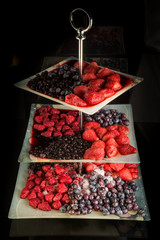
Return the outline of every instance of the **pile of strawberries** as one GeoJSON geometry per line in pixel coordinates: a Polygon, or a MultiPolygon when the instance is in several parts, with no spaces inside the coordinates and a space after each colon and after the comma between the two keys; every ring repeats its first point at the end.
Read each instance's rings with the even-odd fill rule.
{"type": "Polygon", "coordinates": [[[67,184],[69,184],[74,180],[70,177],[74,174],[76,174],[76,172],[69,169],[69,167],[62,167],[57,164],[54,165],[54,168],[49,164],[47,165],[42,166],[42,170],[40,170],[35,173],[30,173],[27,179],[26,183],[25,188],[22,189],[20,197],[21,198],[23,199],[28,198],[29,202],[29,205],[33,207],[34,208],[39,208],[40,210],[49,211],[50,211],[52,207],[53,209],[57,210],[64,204],[69,202],[68,193],[67,195],[68,189],[67,184]]]}
{"type": "Polygon", "coordinates": [[[41,136],[46,137],[55,137],[65,135],[70,135],[70,136],[74,135],[74,133],[79,131],[79,118],[78,111],[61,111],[47,105],[48,106],[43,106],[39,109],[36,112],[34,118],[34,123],[33,127],[35,131],[36,130],[41,133],[41,136]]]}
{"type": "MultiPolygon", "coordinates": [[[[89,65],[85,62],[83,62],[83,66],[82,83],[81,85],[77,86],[73,89],[73,93],[66,95],[65,100],[65,102],[72,105],[84,107],[87,106],[92,106],[97,104],[103,101],[107,98],[112,96],[113,95],[118,91],[124,87],[127,82],[132,81],[129,79],[123,79],[123,84],[122,81],[121,76],[117,73],[112,72],[110,69],[106,68],[99,68],[97,63],[92,61],[89,65]]],[[[78,68],[78,62],[74,63],[74,67],[78,68]]]]}
{"type": "Polygon", "coordinates": [[[101,125],[95,121],[91,122],[89,122],[85,123],[84,127],[84,131],[82,135],[83,139],[87,140],[88,141],[94,141],[90,148],[86,150],[84,155],[84,159],[99,160],[103,160],[105,156],[109,158],[113,157],[119,154],[124,155],[132,154],[137,152],[137,149],[130,145],[129,143],[129,139],[127,135],[129,134],[129,129],[127,126],[123,125],[114,124],[105,128],[101,127],[101,125]]]}

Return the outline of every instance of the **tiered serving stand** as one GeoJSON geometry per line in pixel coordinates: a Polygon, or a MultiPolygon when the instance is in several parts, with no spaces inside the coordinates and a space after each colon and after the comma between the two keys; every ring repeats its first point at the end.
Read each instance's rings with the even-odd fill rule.
{"type": "MultiPolygon", "coordinates": [[[[19,156],[18,162],[20,162],[19,170],[16,183],[11,205],[8,217],[12,219],[42,218],[64,218],[87,219],[106,219],[129,220],[146,221],[150,220],[150,216],[144,189],[140,166],[140,164],[138,168],[139,172],[139,176],[135,181],[138,187],[138,191],[136,193],[137,202],[140,208],[144,208],[144,214],[139,215],[132,211],[129,217],[123,217],[116,215],[111,215],[105,216],[100,212],[93,211],[91,214],[83,215],[70,215],[67,213],[61,213],[60,211],[52,210],[49,212],[42,211],[38,209],[34,209],[28,205],[28,199],[20,199],[20,191],[24,188],[25,184],[28,174],[28,167],[29,163],[34,162],[76,162],[76,160],[81,166],[82,162],[95,162],[89,159],[87,160],[82,159],[78,160],[73,159],[67,160],[61,160],[38,158],[34,156],[29,154],[30,147],[32,135],[33,118],[36,110],[43,105],[49,105],[47,104],[32,104],[27,128],[21,152],[19,156]]],[[[28,82],[35,77],[35,75],[28,78],[15,84],[15,86],[46,98],[61,104],[52,105],[54,108],[71,110],[75,109],[79,111],[80,121],[80,128],[82,128],[83,123],[83,119],[82,117],[83,113],[91,114],[95,113],[102,108],[107,109],[115,109],[126,114],[129,121],[130,122],[129,129],[130,130],[129,137],[131,145],[137,148],[136,139],[134,129],[134,123],[132,109],[131,104],[107,105],[108,103],[122,94],[126,91],[140,83],[143,79],[136,76],[133,76],[115,71],[111,71],[117,73],[121,75],[132,78],[133,82],[132,84],[119,91],[116,94],[100,103],[95,106],[89,107],[79,107],[68,104],[58,99],[33,90],[27,86],[28,82]]],[[[79,42],[79,66],[80,74],[82,74],[83,50],[83,41],[85,38],[84,33],[90,29],[92,25],[92,19],[88,13],[82,9],[76,9],[72,11],[70,17],[70,21],[72,26],[77,32],[77,38],[79,42]],[[73,19],[74,14],[78,11],[80,11],[87,16],[89,24],[86,29],[75,26],[73,19]]],[[[140,163],[140,159],[138,150],[136,154],[126,155],[119,155],[115,157],[111,158],[107,158],[98,162],[134,163],[140,163]]],[[[52,71],[57,68],[58,64],[62,65],[72,60],[77,60],[75,57],[71,57],[62,61],[51,67],[46,69],[48,71],[52,71]]]]}

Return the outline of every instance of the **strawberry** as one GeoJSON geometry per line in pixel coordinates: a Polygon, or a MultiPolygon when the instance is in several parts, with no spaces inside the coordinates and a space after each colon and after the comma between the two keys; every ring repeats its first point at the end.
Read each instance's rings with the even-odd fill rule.
{"type": "Polygon", "coordinates": [[[45,126],[41,124],[35,124],[33,125],[34,129],[35,129],[39,131],[43,131],[45,128],[45,126]]]}
{"type": "Polygon", "coordinates": [[[63,134],[65,135],[74,136],[75,135],[73,130],[71,129],[69,130],[68,130],[63,134]]]}
{"type": "Polygon", "coordinates": [[[52,135],[52,131],[47,131],[49,130],[46,131],[41,133],[41,136],[47,137],[51,137],[52,135]]]}
{"type": "Polygon", "coordinates": [[[65,171],[66,170],[58,165],[55,167],[55,171],[57,175],[63,175],[65,171]]]}
{"type": "Polygon", "coordinates": [[[114,130],[108,132],[103,136],[102,140],[105,141],[106,141],[111,138],[114,138],[120,135],[119,132],[120,131],[114,130]]]}
{"type": "Polygon", "coordinates": [[[53,134],[54,137],[62,136],[62,132],[58,131],[55,131],[53,134]]]}
{"type": "Polygon", "coordinates": [[[130,173],[131,171],[132,179],[137,179],[138,177],[138,169],[136,168],[129,168],[130,173]]]}
{"type": "Polygon", "coordinates": [[[108,157],[109,158],[116,156],[119,152],[118,151],[117,147],[114,145],[107,145],[105,149],[106,150],[106,154],[108,157]]]}
{"type": "Polygon", "coordinates": [[[66,119],[66,123],[69,125],[75,121],[75,117],[72,115],[67,115],[66,119]]]}
{"type": "Polygon", "coordinates": [[[99,91],[99,93],[101,93],[104,97],[105,98],[112,97],[110,96],[114,95],[115,91],[112,89],[109,88],[105,88],[99,91]]]}
{"type": "Polygon", "coordinates": [[[118,130],[119,125],[115,124],[114,125],[108,126],[106,129],[109,131],[118,130]]]}
{"type": "Polygon", "coordinates": [[[27,182],[25,187],[28,189],[32,189],[35,185],[36,184],[32,181],[29,181],[27,182]]]}
{"type": "Polygon", "coordinates": [[[28,199],[29,200],[33,199],[37,197],[36,193],[33,191],[31,191],[28,195],[27,197],[28,199]]]}
{"type": "Polygon", "coordinates": [[[129,134],[129,130],[127,126],[123,125],[118,125],[118,130],[120,134],[124,135],[128,135],[129,134]]]}
{"type": "Polygon", "coordinates": [[[58,193],[54,196],[53,200],[56,201],[62,200],[61,199],[63,195],[62,194],[62,193],[58,193]]]}
{"type": "Polygon", "coordinates": [[[94,121],[90,122],[87,122],[84,127],[84,130],[91,129],[95,129],[100,127],[100,124],[98,122],[94,121]]]}
{"type": "Polygon", "coordinates": [[[112,75],[112,71],[110,69],[106,68],[101,68],[96,75],[98,78],[104,78],[110,75],[111,73],[112,75]]]}
{"type": "Polygon", "coordinates": [[[127,168],[136,168],[140,165],[138,164],[130,164],[126,163],[125,166],[127,168]]]}
{"type": "Polygon", "coordinates": [[[110,138],[106,141],[106,145],[113,145],[118,148],[119,146],[117,142],[116,142],[114,138],[110,138]]]}
{"type": "Polygon", "coordinates": [[[110,167],[108,163],[105,163],[103,167],[105,171],[108,171],[112,172],[112,168],[110,167]]]}
{"type": "Polygon", "coordinates": [[[85,170],[86,168],[86,172],[90,172],[94,171],[96,167],[95,164],[91,163],[90,163],[86,166],[85,170]]]}
{"type": "Polygon", "coordinates": [[[104,96],[99,92],[94,92],[88,91],[90,92],[86,92],[84,95],[84,101],[89,105],[94,105],[99,103],[103,101],[104,100],[104,96]]]}
{"type": "Polygon", "coordinates": [[[84,85],[78,85],[80,86],[76,86],[73,90],[73,93],[81,98],[83,97],[84,93],[86,93],[88,91],[88,87],[84,85]]]}
{"type": "Polygon", "coordinates": [[[60,193],[65,193],[69,190],[68,189],[64,183],[60,183],[58,186],[57,191],[60,193]]]}
{"type": "Polygon", "coordinates": [[[132,175],[128,168],[125,168],[121,169],[118,173],[119,175],[123,180],[130,181],[133,179],[132,176],[132,175]]]}
{"type": "Polygon", "coordinates": [[[42,167],[43,171],[46,173],[51,167],[52,166],[48,164],[43,166],[42,167]]]}
{"type": "Polygon", "coordinates": [[[105,81],[104,79],[96,79],[94,80],[90,80],[89,82],[89,86],[100,87],[100,89],[103,85],[105,81]]]}
{"type": "Polygon", "coordinates": [[[105,143],[103,141],[99,140],[95,142],[91,145],[91,148],[99,147],[100,148],[105,148],[105,143]]]}
{"type": "Polygon", "coordinates": [[[124,145],[120,145],[118,149],[119,149],[120,154],[123,155],[133,154],[137,152],[137,149],[132,146],[128,144],[122,144],[124,145]]]}
{"type": "Polygon", "coordinates": [[[82,74],[82,81],[85,82],[90,82],[88,81],[93,80],[97,78],[95,74],[93,73],[84,73],[86,74],[82,74]]]}
{"type": "Polygon", "coordinates": [[[62,199],[61,200],[62,202],[69,203],[70,201],[68,194],[65,193],[62,199]]]}
{"type": "Polygon", "coordinates": [[[37,116],[34,118],[37,123],[42,123],[43,119],[43,116],[37,116]]]}
{"type": "Polygon", "coordinates": [[[99,138],[100,139],[102,139],[105,134],[107,133],[107,129],[102,127],[99,127],[95,129],[95,131],[97,135],[99,138]]]}
{"type": "Polygon", "coordinates": [[[83,132],[82,137],[84,140],[91,141],[95,141],[99,140],[99,139],[96,134],[94,130],[92,129],[88,129],[83,132]]]}
{"type": "Polygon", "coordinates": [[[117,91],[121,89],[122,87],[122,85],[118,82],[114,80],[108,80],[106,84],[105,83],[105,88],[109,88],[115,91],[117,91]]]}
{"type": "Polygon", "coordinates": [[[84,68],[84,73],[94,73],[95,74],[97,72],[98,68],[99,68],[97,63],[96,62],[92,62],[84,68]]]}
{"type": "Polygon", "coordinates": [[[88,87],[88,91],[95,92],[97,92],[101,90],[102,89],[98,86],[96,86],[92,85],[88,87]]]}
{"type": "Polygon", "coordinates": [[[60,178],[60,182],[63,183],[71,183],[72,181],[72,179],[69,175],[65,174],[60,178]]]}
{"type": "Polygon", "coordinates": [[[85,152],[83,157],[84,159],[97,160],[103,160],[104,158],[105,152],[104,148],[96,147],[91,147],[93,148],[88,148],[85,152]]]}
{"type": "Polygon", "coordinates": [[[25,187],[25,188],[22,189],[20,196],[20,198],[25,199],[28,195],[30,192],[30,190],[29,189],[25,187]]]}
{"type": "Polygon", "coordinates": [[[69,104],[82,107],[87,106],[87,103],[77,96],[78,95],[72,94],[68,94],[70,95],[66,95],[65,98],[65,102],[69,104]]]}
{"type": "Polygon", "coordinates": [[[39,203],[41,203],[41,200],[38,198],[33,198],[35,199],[31,199],[29,202],[29,205],[35,209],[36,209],[39,203]]]}
{"type": "Polygon", "coordinates": [[[43,122],[43,125],[46,127],[53,127],[55,123],[54,122],[53,120],[49,120],[51,121],[47,120],[43,122]]]}
{"type": "Polygon", "coordinates": [[[115,138],[115,139],[118,145],[127,144],[129,144],[129,138],[125,135],[120,135],[115,138]]]}
{"type": "Polygon", "coordinates": [[[45,201],[49,202],[47,203],[52,203],[53,201],[54,194],[53,193],[49,193],[45,195],[45,201]]]}
{"type": "Polygon", "coordinates": [[[118,172],[119,171],[123,168],[124,168],[125,163],[109,163],[109,166],[114,170],[118,172]]]}
{"type": "Polygon", "coordinates": [[[114,80],[118,82],[122,81],[121,80],[120,75],[117,73],[115,73],[113,74],[109,76],[108,75],[107,81],[110,80],[114,80]]]}
{"type": "Polygon", "coordinates": [[[50,207],[49,203],[44,201],[44,202],[38,204],[38,209],[45,211],[51,211],[51,207],[50,207]]]}
{"type": "MultiPolygon", "coordinates": [[[[74,67],[78,69],[79,67],[79,61],[77,61],[74,65],[74,67]]],[[[82,68],[85,68],[88,64],[88,63],[83,61],[82,66],[82,68]]]]}
{"type": "Polygon", "coordinates": [[[52,205],[53,209],[58,210],[60,210],[58,209],[62,207],[62,205],[60,201],[55,201],[55,203],[54,201],[52,205]]]}

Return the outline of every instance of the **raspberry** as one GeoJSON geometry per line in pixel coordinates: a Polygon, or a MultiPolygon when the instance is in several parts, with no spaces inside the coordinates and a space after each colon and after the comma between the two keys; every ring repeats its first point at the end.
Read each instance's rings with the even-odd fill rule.
{"type": "Polygon", "coordinates": [[[46,121],[44,121],[43,124],[45,127],[53,127],[55,123],[54,122],[53,120],[49,120],[51,121],[48,120],[46,121]]]}
{"type": "Polygon", "coordinates": [[[43,131],[45,128],[45,126],[41,124],[34,124],[33,128],[34,126],[34,130],[35,129],[39,131],[43,131]]]}
{"type": "Polygon", "coordinates": [[[57,175],[61,175],[64,174],[65,171],[64,168],[63,168],[58,165],[58,166],[55,167],[55,171],[57,175]]]}
{"type": "Polygon", "coordinates": [[[94,171],[96,167],[93,163],[89,163],[86,167],[86,172],[90,172],[94,171]]]}
{"type": "Polygon", "coordinates": [[[68,194],[64,194],[63,198],[61,200],[62,202],[69,203],[70,201],[68,194]]]}
{"type": "Polygon", "coordinates": [[[51,208],[49,204],[47,203],[49,202],[44,202],[46,201],[43,202],[38,204],[38,208],[41,210],[46,211],[51,211],[51,208]]]}
{"type": "Polygon", "coordinates": [[[52,169],[50,169],[46,172],[45,177],[49,177],[53,175],[54,175],[54,170],[52,169]]]}
{"type": "Polygon", "coordinates": [[[62,194],[62,193],[58,193],[54,196],[53,200],[56,201],[62,200],[61,199],[63,195],[62,194]]]}
{"type": "Polygon", "coordinates": [[[33,199],[37,197],[36,193],[33,191],[30,192],[32,193],[29,193],[27,197],[29,201],[30,200],[33,199]]]}
{"type": "Polygon", "coordinates": [[[60,183],[58,186],[58,189],[57,189],[59,193],[65,193],[69,190],[68,189],[64,183],[60,183]]]}
{"type": "Polygon", "coordinates": [[[37,177],[35,180],[35,184],[37,185],[41,185],[40,184],[42,180],[42,178],[41,177],[37,177]]]}
{"type": "Polygon", "coordinates": [[[48,183],[51,185],[53,185],[57,183],[57,181],[54,176],[50,176],[49,178],[48,176],[48,183]]]}
{"type": "Polygon", "coordinates": [[[47,137],[51,137],[52,133],[52,131],[47,131],[49,130],[46,131],[41,133],[41,136],[47,137]]]}
{"type": "Polygon", "coordinates": [[[71,183],[72,181],[72,179],[69,175],[65,174],[60,178],[60,182],[63,183],[71,183]]]}
{"type": "Polygon", "coordinates": [[[35,185],[36,184],[32,181],[29,181],[27,182],[25,187],[29,189],[32,189],[35,185]]]}
{"type": "Polygon", "coordinates": [[[42,166],[42,168],[45,173],[51,168],[51,165],[46,165],[42,166]]]}
{"type": "Polygon", "coordinates": [[[43,201],[44,199],[44,194],[42,192],[38,192],[37,195],[39,199],[43,201]]]}
{"type": "Polygon", "coordinates": [[[50,111],[50,114],[59,114],[61,112],[59,110],[52,107],[50,111]]]}
{"type": "Polygon", "coordinates": [[[52,203],[53,201],[54,194],[52,193],[47,194],[45,195],[45,199],[48,203],[52,203]]]}
{"type": "Polygon", "coordinates": [[[49,193],[53,193],[54,189],[53,185],[49,185],[47,186],[46,186],[45,190],[49,193]]]}
{"type": "Polygon", "coordinates": [[[36,185],[33,190],[34,190],[35,193],[41,192],[41,189],[39,185],[36,185]]]}
{"type": "Polygon", "coordinates": [[[25,187],[25,188],[22,189],[20,196],[20,198],[25,199],[28,195],[30,192],[30,190],[29,189],[25,187]]]}
{"type": "Polygon", "coordinates": [[[62,136],[62,133],[59,131],[55,131],[53,134],[54,137],[62,136]]]}
{"type": "Polygon", "coordinates": [[[33,173],[30,173],[27,179],[27,181],[31,181],[35,179],[36,177],[37,176],[33,173]]]}
{"type": "Polygon", "coordinates": [[[64,135],[68,135],[73,136],[75,135],[73,130],[71,129],[69,130],[67,130],[64,134],[64,135]]]}
{"type": "Polygon", "coordinates": [[[62,207],[62,205],[60,201],[55,201],[55,203],[54,201],[52,205],[53,209],[58,210],[60,210],[58,209],[62,207]]]}
{"type": "Polygon", "coordinates": [[[37,123],[42,123],[43,119],[43,116],[37,116],[36,115],[35,120],[37,123]]]}
{"type": "Polygon", "coordinates": [[[29,205],[35,209],[36,209],[38,205],[41,201],[39,198],[34,198],[35,199],[31,199],[29,202],[29,205]]]}
{"type": "Polygon", "coordinates": [[[63,125],[62,130],[62,132],[64,132],[70,129],[72,129],[67,125],[63,125]]]}
{"type": "Polygon", "coordinates": [[[69,125],[75,121],[75,117],[71,115],[67,115],[66,119],[66,123],[69,125]]]}

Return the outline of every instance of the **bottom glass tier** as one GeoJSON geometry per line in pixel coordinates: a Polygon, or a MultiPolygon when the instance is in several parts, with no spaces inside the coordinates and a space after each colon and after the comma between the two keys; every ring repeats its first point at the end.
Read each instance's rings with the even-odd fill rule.
{"type": "MultiPolygon", "coordinates": [[[[120,178],[115,170],[104,167],[104,164],[98,166],[92,163],[85,166],[84,163],[81,169],[81,163],[63,163],[59,164],[55,163],[20,163],[17,180],[8,217],[12,219],[45,218],[94,219],[105,219],[146,221],[150,220],[150,216],[144,189],[140,166],[138,166],[137,170],[138,176],[135,180],[127,181],[127,173],[123,173],[120,178]]],[[[128,168],[123,166],[122,170],[128,168]]]]}

